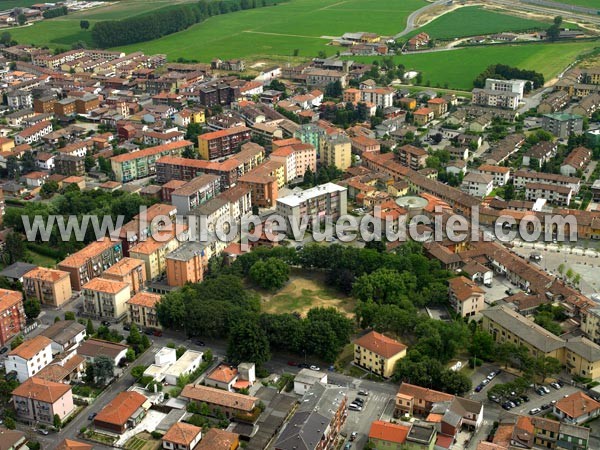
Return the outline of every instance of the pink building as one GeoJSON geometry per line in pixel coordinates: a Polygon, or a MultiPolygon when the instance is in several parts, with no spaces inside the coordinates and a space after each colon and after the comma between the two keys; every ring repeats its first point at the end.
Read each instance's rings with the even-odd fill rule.
{"type": "Polygon", "coordinates": [[[19,418],[35,422],[40,422],[48,424],[53,424],[55,413],[62,421],[74,411],[74,407],[71,386],[66,384],[49,381],[35,377],[31,377],[15,389],[12,393],[13,402],[17,414],[19,418]]]}

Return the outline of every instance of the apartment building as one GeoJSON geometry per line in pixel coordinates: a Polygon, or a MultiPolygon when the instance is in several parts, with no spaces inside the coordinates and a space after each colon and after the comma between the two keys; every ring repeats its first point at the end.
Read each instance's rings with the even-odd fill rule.
{"type": "Polygon", "coordinates": [[[160,295],[147,292],[139,292],[127,301],[128,311],[128,319],[130,323],[134,323],[141,329],[160,329],[161,327],[158,321],[156,310],[156,304],[160,301],[161,297],[160,295]]]}
{"type": "Polygon", "coordinates": [[[193,149],[193,143],[187,140],[183,140],[148,148],[130,153],[126,153],[110,158],[111,162],[111,167],[115,175],[116,182],[126,182],[156,174],[156,161],[162,157],[167,156],[180,156],[185,149],[193,149]]]}
{"type": "Polygon", "coordinates": [[[176,236],[175,231],[161,231],[132,247],[129,251],[130,257],[144,261],[148,281],[154,281],[166,272],[166,255],[179,247],[182,235],[176,236]]]}
{"type": "Polygon", "coordinates": [[[25,381],[12,392],[12,399],[18,417],[22,420],[28,421],[32,424],[44,424],[51,427],[54,423],[55,414],[62,421],[70,415],[75,409],[72,393],[71,386],[67,384],[50,381],[34,377],[25,381]]]}
{"type": "Polygon", "coordinates": [[[348,137],[340,133],[326,136],[321,142],[320,157],[321,163],[325,166],[330,166],[332,165],[343,171],[347,170],[352,165],[352,142],[348,137]]]}
{"type": "Polygon", "coordinates": [[[27,340],[9,352],[5,364],[6,374],[14,370],[17,375],[17,380],[21,383],[33,376],[49,364],[52,360],[52,350],[51,346],[52,342],[49,338],[39,335],[27,340]]]}
{"type": "Polygon", "coordinates": [[[179,214],[186,214],[191,210],[213,198],[221,192],[221,180],[219,176],[212,174],[203,174],[188,182],[183,186],[175,190],[171,194],[171,203],[176,206],[179,214]]]}
{"type": "Polygon", "coordinates": [[[569,187],[576,193],[579,191],[581,180],[575,177],[569,177],[558,174],[537,172],[533,171],[519,170],[514,173],[514,184],[516,189],[524,189],[527,183],[538,183],[569,187]]]}
{"type": "Polygon", "coordinates": [[[354,363],[361,367],[385,378],[389,378],[393,373],[397,361],[406,356],[407,346],[397,341],[375,331],[371,331],[357,339],[353,341],[354,349],[354,363]]]}
{"type": "Polygon", "coordinates": [[[488,195],[492,192],[494,186],[493,183],[494,177],[488,174],[469,172],[463,179],[461,186],[461,191],[478,198],[482,198],[488,195]]]}
{"type": "Polygon", "coordinates": [[[316,169],[317,154],[316,150],[311,144],[296,143],[286,146],[275,148],[269,156],[271,160],[283,163],[285,168],[285,178],[286,184],[304,177],[305,172],[309,169],[316,174],[316,169]]]}
{"type": "Polygon", "coordinates": [[[554,204],[568,206],[570,203],[573,193],[572,187],[566,186],[560,186],[543,183],[527,183],[525,186],[525,199],[529,201],[535,201],[538,199],[545,199],[554,204]]]}
{"type": "Polygon", "coordinates": [[[445,99],[440,97],[436,97],[427,101],[427,108],[433,110],[435,118],[437,118],[445,114],[448,110],[448,104],[445,99]]]}
{"type": "Polygon", "coordinates": [[[578,376],[594,379],[600,377],[600,346],[587,338],[579,336],[567,339],[565,345],[565,365],[567,370],[571,373],[578,376]]]}
{"type": "Polygon", "coordinates": [[[435,111],[429,108],[420,108],[413,112],[413,118],[416,125],[420,126],[424,126],[433,121],[435,117],[435,111]]]}
{"type": "Polygon", "coordinates": [[[0,345],[4,345],[13,337],[19,334],[25,328],[26,318],[23,306],[23,296],[21,292],[4,289],[0,289],[0,345]]]}
{"type": "Polygon", "coordinates": [[[131,295],[135,295],[143,290],[146,282],[146,270],[144,261],[129,257],[125,257],[109,268],[101,276],[106,279],[127,283],[130,285],[131,295]]]}
{"type": "Polygon", "coordinates": [[[47,121],[42,121],[23,130],[17,133],[14,138],[15,144],[18,145],[27,144],[32,145],[42,140],[42,138],[53,131],[53,126],[51,122],[47,121]]]}
{"type": "Polygon", "coordinates": [[[428,152],[424,149],[407,144],[399,147],[397,155],[398,155],[398,159],[401,164],[414,170],[418,170],[426,166],[426,160],[428,156],[428,152]]]}
{"type": "Polygon", "coordinates": [[[360,97],[362,102],[366,103],[370,103],[375,105],[379,108],[383,109],[388,107],[393,106],[393,99],[395,90],[390,88],[375,88],[373,89],[365,89],[360,91],[360,97]]]}
{"type": "Polygon", "coordinates": [[[83,303],[85,313],[93,317],[111,320],[119,320],[126,315],[127,311],[126,303],[130,298],[130,288],[129,284],[124,282],[101,278],[94,278],[83,286],[83,294],[84,298],[83,303]]]}
{"type": "Polygon", "coordinates": [[[299,224],[302,217],[306,216],[312,219],[317,217],[321,218],[328,217],[335,221],[341,216],[346,214],[347,210],[347,188],[331,183],[327,183],[283,197],[277,199],[276,206],[277,213],[299,224]]]}
{"type": "Polygon", "coordinates": [[[484,300],[485,298],[485,292],[473,281],[463,276],[460,276],[449,280],[449,296],[450,304],[455,311],[462,317],[470,317],[476,315],[486,307],[484,300]]]}
{"type": "Polygon", "coordinates": [[[499,91],[487,89],[476,88],[472,90],[472,103],[475,105],[503,108],[513,110],[518,109],[519,103],[522,97],[522,96],[517,93],[508,91],[499,91]]]}
{"type": "Polygon", "coordinates": [[[101,275],[107,269],[123,258],[122,242],[112,242],[108,236],[99,241],[95,241],[91,243],[83,249],[66,258],[58,264],[58,269],[69,273],[72,289],[76,291],[80,291],[83,285],[92,279],[101,275]]]}
{"type": "Polygon", "coordinates": [[[579,115],[566,113],[553,113],[551,114],[544,114],[542,117],[542,128],[557,137],[563,139],[567,139],[572,134],[581,134],[583,131],[583,117],[579,115]]]}
{"type": "Polygon", "coordinates": [[[483,164],[473,171],[482,174],[491,175],[493,178],[493,182],[494,186],[503,186],[508,184],[511,175],[510,168],[506,167],[499,166],[487,164],[483,164]]]}
{"type": "Polygon", "coordinates": [[[598,344],[600,344],[600,307],[595,307],[593,308],[588,308],[582,311],[581,318],[581,329],[589,339],[598,344]]]}
{"type": "Polygon", "coordinates": [[[69,272],[39,267],[25,274],[23,278],[23,289],[24,293],[27,298],[35,298],[43,305],[47,305],[55,307],[59,307],[70,299],[72,295],[72,290],[69,272]]]}
{"type": "Polygon", "coordinates": [[[500,92],[510,92],[518,94],[521,100],[523,97],[525,88],[527,81],[515,79],[507,80],[493,79],[490,78],[486,79],[484,88],[500,92]]]}
{"type": "Polygon", "coordinates": [[[270,175],[263,170],[258,171],[255,169],[239,178],[238,181],[239,185],[250,190],[253,205],[265,208],[272,208],[275,204],[278,198],[279,186],[278,178],[274,175],[270,175]]]}
{"type": "Polygon", "coordinates": [[[240,184],[221,193],[219,197],[228,201],[230,205],[230,215],[232,222],[239,223],[241,219],[251,213],[252,209],[252,191],[250,187],[240,184]]]}
{"type": "Polygon", "coordinates": [[[251,135],[251,130],[246,127],[234,127],[203,134],[198,136],[199,152],[202,159],[207,160],[212,160],[228,156],[237,152],[241,149],[241,145],[250,141],[251,135]]]}
{"type": "Polygon", "coordinates": [[[77,156],[73,156],[66,154],[59,153],[56,157],[54,161],[55,167],[55,172],[61,175],[68,176],[83,176],[85,173],[85,161],[84,157],[77,156]]]}
{"type": "Polygon", "coordinates": [[[204,270],[208,263],[208,257],[204,243],[196,242],[186,242],[166,256],[166,264],[167,282],[169,286],[183,287],[187,283],[196,283],[203,281],[204,270]]]}

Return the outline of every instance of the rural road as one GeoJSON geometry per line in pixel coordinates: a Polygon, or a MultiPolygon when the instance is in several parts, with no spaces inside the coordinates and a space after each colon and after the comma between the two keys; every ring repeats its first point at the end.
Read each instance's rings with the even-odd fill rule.
{"type": "Polygon", "coordinates": [[[442,5],[448,2],[448,0],[438,0],[425,6],[411,13],[408,18],[406,28],[401,32],[393,36],[393,39],[397,39],[409,33],[415,29],[415,22],[417,17],[424,12],[433,7],[438,5],[442,5]]]}

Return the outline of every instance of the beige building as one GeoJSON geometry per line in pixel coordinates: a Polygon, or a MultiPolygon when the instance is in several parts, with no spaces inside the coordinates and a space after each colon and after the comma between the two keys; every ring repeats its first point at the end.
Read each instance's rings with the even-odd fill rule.
{"type": "Polygon", "coordinates": [[[589,308],[583,311],[582,312],[581,328],[588,338],[596,343],[600,343],[600,307],[598,308],[589,308]]]}
{"type": "Polygon", "coordinates": [[[106,270],[103,274],[103,278],[124,282],[129,284],[131,289],[131,295],[134,295],[143,290],[146,280],[146,272],[145,265],[143,260],[127,257],[125,257],[117,263],[106,270]]]}
{"type": "Polygon", "coordinates": [[[600,347],[585,337],[576,337],[567,340],[565,346],[565,364],[568,371],[572,374],[587,378],[595,379],[600,377],[600,347]]]}
{"type": "Polygon", "coordinates": [[[350,167],[352,162],[351,141],[348,137],[342,134],[337,134],[330,136],[326,136],[321,142],[320,160],[323,165],[328,166],[332,165],[343,171],[344,171],[350,167]]]}
{"type": "Polygon", "coordinates": [[[144,261],[146,272],[147,280],[154,280],[160,277],[160,275],[166,272],[166,255],[179,247],[180,243],[179,239],[175,236],[173,232],[159,232],[136,245],[129,250],[130,257],[144,261]]]}
{"type": "Polygon", "coordinates": [[[91,316],[109,319],[119,319],[124,316],[127,312],[126,302],[130,299],[130,285],[124,282],[100,278],[95,278],[83,286],[84,300],[84,311],[91,316]]]}
{"type": "Polygon", "coordinates": [[[463,276],[460,276],[449,280],[449,295],[450,303],[454,310],[462,317],[468,317],[473,316],[481,311],[485,308],[484,295],[484,291],[473,281],[463,276]]]}
{"type": "Polygon", "coordinates": [[[70,278],[70,274],[65,271],[37,267],[23,276],[23,288],[26,298],[36,298],[41,304],[55,307],[59,307],[71,298],[72,292],[70,278]]]}
{"type": "Polygon", "coordinates": [[[160,329],[161,327],[158,321],[156,311],[156,304],[160,301],[161,297],[160,295],[146,292],[140,292],[127,301],[128,309],[128,318],[130,322],[135,324],[142,329],[151,328],[160,329]]]}
{"type": "Polygon", "coordinates": [[[403,344],[374,331],[371,331],[354,341],[354,363],[368,370],[385,378],[389,378],[393,373],[394,368],[397,361],[406,356],[407,347],[403,344]]]}

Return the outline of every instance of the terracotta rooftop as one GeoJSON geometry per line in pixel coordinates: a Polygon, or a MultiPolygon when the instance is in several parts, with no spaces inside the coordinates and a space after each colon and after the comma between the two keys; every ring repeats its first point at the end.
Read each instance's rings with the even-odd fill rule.
{"type": "Polygon", "coordinates": [[[102,240],[93,242],[81,250],[69,256],[59,263],[59,267],[69,267],[78,268],[85,264],[88,260],[101,254],[113,246],[119,245],[119,242],[112,242],[109,237],[104,237],[102,240]]]}
{"type": "Polygon", "coordinates": [[[35,279],[55,283],[60,280],[69,277],[69,273],[64,271],[46,268],[42,267],[37,268],[32,270],[27,273],[23,278],[35,279]]]}
{"type": "Polygon", "coordinates": [[[23,296],[21,292],[4,289],[0,289],[0,311],[4,311],[10,308],[19,303],[23,300],[23,296]]]}
{"type": "Polygon", "coordinates": [[[129,274],[130,272],[138,267],[144,267],[144,261],[134,258],[129,257],[125,257],[103,272],[103,275],[107,275],[122,276],[129,274]]]}
{"type": "Polygon", "coordinates": [[[129,289],[129,284],[124,282],[102,278],[94,278],[84,285],[83,288],[84,289],[111,294],[116,294],[120,292],[125,289],[129,289]]]}
{"type": "Polygon", "coordinates": [[[579,391],[559,400],[555,405],[556,409],[564,413],[571,418],[576,418],[600,409],[600,403],[596,401],[582,392],[579,391]]]}
{"type": "Polygon", "coordinates": [[[224,383],[228,383],[232,381],[238,374],[238,370],[229,366],[224,364],[221,364],[213,370],[207,377],[208,379],[224,383]]]}
{"type": "Polygon", "coordinates": [[[463,276],[459,276],[451,279],[449,281],[450,290],[459,301],[463,302],[467,300],[472,296],[476,294],[484,294],[484,291],[474,282],[467,278],[463,276]]]}
{"type": "Polygon", "coordinates": [[[199,444],[196,446],[194,450],[230,450],[239,440],[239,436],[238,434],[215,428],[210,428],[203,436],[199,444]]]}
{"type": "Polygon", "coordinates": [[[198,137],[199,141],[202,140],[210,140],[224,137],[239,133],[246,132],[250,132],[250,129],[244,126],[240,127],[234,127],[203,134],[198,137]]]}
{"type": "Polygon", "coordinates": [[[378,332],[372,331],[355,340],[353,343],[373,352],[385,358],[389,358],[407,349],[407,347],[403,344],[378,332]]]}
{"type": "Polygon", "coordinates": [[[16,396],[28,398],[48,403],[54,403],[71,390],[70,386],[66,384],[49,381],[35,377],[30,377],[19,386],[12,391],[12,394],[16,396]]]}
{"type": "Polygon", "coordinates": [[[411,397],[415,399],[421,399],[427,402],[434,403],[439,402],[450,401],[455,397],[452,395],[419,386],[403,382],[400,386],[397,394],[411,397]]]}
{"type": "Polygon", "coordinates": [[[56,450],[92,450],[93,446],[89,444],[76,441],[68,439],[64,439],[56,448],[56,450]]]}
{"type": "Polygon", "coordinates": [[[154,308],[156,304],[160,301],[161,297],[160,295],[147,292],[140,292],[135,295],[129,300],[127,302],[128,304],[141,306],[149,308],[154,308]]]}
{"type": "Polygon", "coordinates": [[[132,391],[128,391],[124,392],[121,392],[108,404],[102,409],[94,419],[95,424],[99,422],[121,426],[125,424],[134,413],[147,401],[146,397],[139,393],[132,391]]]}
{"type": "Polygon", "coordinates": [[[190,384],[185,386],[182,391],[181,396],[192,400],[239,410],[247,412],[251,412],[254,408],[258,401],[258,398],[246,395],[224,391],[220,389],[204,386],[190,384]]]}
{"type": "Polygon", "coordinates": [[[116,358],[120,353],[130,348],[126,345],[93,338],[85,341],[78,347],[77,352],[78,354],[92,358],[101,355],[110,356],[108,357],[116,358]]]}
{"type": "Polygon", "coordinates": [[[192,142],[185,140],[181,141],[177,141],[157,146],[147,148],[136,152],[126,153],[116,156],[109,158],[113,161],[120,163],[154,155],[167,151],[171,151],[183,148],[190,146],[194,146],[192,142]]]}
{"type": "Polygon", "coordinates": [[[35,355],[48,346],[51,345],[51,340],[45,336],[39,335],[31,339],[26,340],[16,348],[12,350],[7,354],[10,356],[18,356],[24,359],[28,360],[34,357],[35,355]]]}
{"type": "Polygon", "coordinates": [[[369,433],[369,439],[373,439],[402,444],[406,441],[406,439],[411,428],[408,426],[381,421],[373,421],[369,433]]]}
{"type": "Polygon", "coordinates": [[[58,383],[62,382],[78,367],[85,362],[85,358],[79,355],[75,354],[61,365],[57,363],[53,363],[40,370],[34,377],[58,383]]]}
{"type": "Polygon", "coordinates": [[[184,446],[189,446],[194,440],[202,431],[201,428],[190,424],[181,422],[176,422],[178,423],[173,424],[167,432],[162,438],[162,440],[168,442],[184,446]]]}

